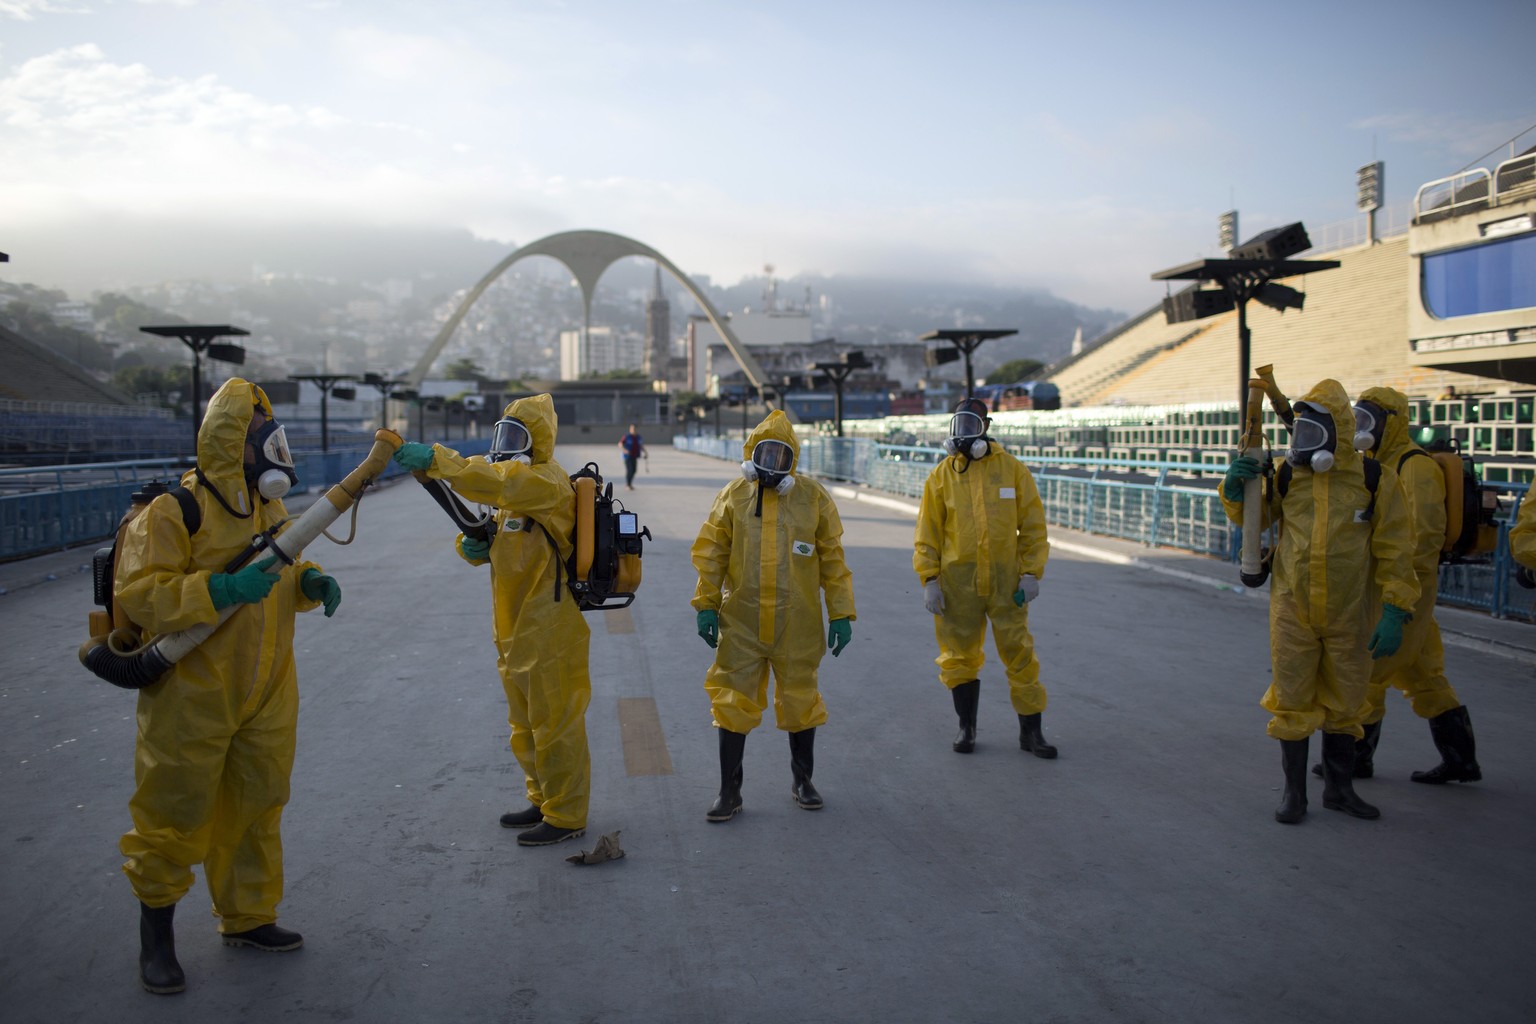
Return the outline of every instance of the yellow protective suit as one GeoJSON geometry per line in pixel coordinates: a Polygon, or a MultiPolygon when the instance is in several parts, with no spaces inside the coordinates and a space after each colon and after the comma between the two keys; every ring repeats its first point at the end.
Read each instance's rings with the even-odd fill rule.
{"type": "MultiPolygon", "coordinates": [[[[841,521],[832,498],[818,481],[795,473],[793,488],[785,495],[764,487],[761,519],[755,515],[759,483],[738,478],[720,490],[690,552],[698,579],[692,607],[719,611],[719,640],[714,663],[707,671],[704,686],[711,699],[715,726],[746,735],[759,724],[766,708],[770,668],[775,682],[774,707],[778,729],[794,733],[821,726],[828,717],[818,686],[818,666],[827,648],[827,619],[856,619],[850,572],[843,557],[841,521]],[[820,593],[825,593],[826,615],[822,616],[820,593]]],[[[742,450],[747,461],[759,440],[774,439],[790,445],[798,467],[799,444],[788,418],[776,409],[751,433],[742,450]]]]}
{"type": "Polygon", "coordinates": [[[1417,715],[1428,720],[1461,705],[1444,672],[1444,651],[1435,615],[1438,586],[1438,567],[1446,526],[1444,475],[1436,462],[1408,439],[1408,396],[1392,388],[1374,387],[1363,392],[1357,400],[1373,403],[1389,413],[1378,449],[1371,455],[1396,471],[1405,497],[1412,538],[1412,560],[1419,591],[1412,618],[1403,625],[1403,643],[1394,655],[1373,662],[1368,695],[1369,707],[1362,724],[1380,722],[1386,713],[1386,691],[1389,686],[1400,690],[1417,715]]]}
{"type": "MultiPolygon", "coordinates": [[[[262,603],[243,606],[206,641],[175,664],[161,680],[138,692],[135,790],[129,805],[134,827],[119,841],[126,873],[138,898],[149,907],[165,907],[184,897],[192,882],[191,866],[202,862],[221,932],[242,932],[273,921],[284,890],[280,824],[295,752],[298,694],[293,651],[294,613],[319,606],[301,593],[299,579],[312,562],[283,568],[280,579],[262,603]]],[[[115,589],[123,610],[137,625],[156,635],[217,621],[207,581],[247,547],[253,535],[282,522],[288,517],[282,502],[262,500],[244,479],[243,458],[253,407],[272,410],[260,388],[238,378],[228,380],[211,398],[197,438],[198,468],[181,479],[194,494],[202,517],[200,529],[189,538],[179,505],[171,494],[159,496],[127,526],[120,546],[115,589]]]]}
{"type": "MultiPolygon", "coordinates": [[[[558,423],[550,395],[543,394],[512,401],[503,416],[521,421],[532,437],[531,466],[513,460],[490,463],[480,456],[468,458],[437,444],[428,476],[444,480],[464,499],[495,507],[498,530],[490,548],[494,638],[498,668],[507,698],[511,748],[525,774],[527,797],[551,826],[579,830],[587,825],[591,771],[585,717],[590,698],[589,654],[590,630],[576,602],[565,587],[563,562],[570,557],[575,519],[574,491],[567,473],[553,458],[558,423]],[[560,550],[558,562],[550,538],[560,550]]],[[[462,557],[462,534],[456,544],[462,557]]]]}
{"type": "Polygon", "coordinates": [[[1042,578],[1049,550],[1044,507],[1030,471],[996,442],[989,444],[989,454],[968,464],[959,456],[949,456],[934,469],[925,482],[915,532],[913,566],[921,584],[937,577],[943,593],[946,610],[935,618],[940,679],[949,689],[978,677],[984,661],[985,628],[990,619],[994,641],[1008,679],[1012,706],[1019,715],[1041,714],[1047,705],[1047,692],[1039,682],[1039,666],[1028,624],[1028,605],[1016,606],[1012,598],[1022,574],[1042,578]]]}
{"type": "Polygon", "coordinates": [[[1536,569],[1536,495],[1528,494],[1520,504],[1515,525],[1510,529],[1509,542],[1511,554],[1515,561],[1531,569],[1536,569]]]}
{"type": "MultiPolygon", "coordinates": [[[[1281,526],[1272,568],[1270,616],[1272,681],[1260,704],[1272,713],[1267,734],[1281,740],[1303,740],[1317,730],[1363,737],[1362,722],[1372,661],[1367,645],[1379,613],[1378,599],[1402,609],[1413,609],[1419,593],[1412,565],[1413,540],[1404,496],[1392,467],[1382,465],[1373,515],[1367,523],[1356,519],[1370,504],[1361,455],[1353,448],[1354,418],[1347,394],[1338,382],[1328,378],[1300,400],[1328,409],[1338,435],[1334,466],[1325,473],[1296,468],[1283,500],[1274,486],[1266,485],[1265,527],[1278,518],[1281,526]]],[[[1221,498],[1231,521],[1242,523],[1242,504],[1221,498]]]]}

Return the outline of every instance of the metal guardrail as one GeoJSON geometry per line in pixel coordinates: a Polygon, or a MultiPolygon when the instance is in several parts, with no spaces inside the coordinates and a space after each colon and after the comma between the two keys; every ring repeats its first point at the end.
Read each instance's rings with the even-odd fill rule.
{"type": "MultiPolygon", "coordinates": [[[[1032,470],[1050,524],[1105,536],[1210,555],[1235,564],[1239,559],[1242,531],[1226,517],[1217,488],[1226,467],[1097,458],[1025,456],[1015,451],[1032,470]]],[[[897,496],[920,498],[925,479],[945,454],[937,448],[891,445],[860,438],[801,438],[800,468],[809,474],[864,485],[897,496]]],[[[1490,561],[1442,565],[1438,597],[1442,603],[1483,610],[1494,616],[1536,622],[1536,591],[1526,591],[1514,583],[1515,565],[1509,551],[1508,533],[1528,487],[1522,483],[1498,485],[1514,499],[1500,519],[1498,545],[1490,561]]],[[[674,448],[735,462],[741,459],[742,441],[736,438],[674,437],[674,448]]]]}
{"type": "MultiPolygon", "coordinates": [[[[131,462],[86,464],[0,470],[0,561],[26,557],[112,537],[135,491],[151,480],[176,482],[190,465],[186,460],[163,459],[131,462]]],[[[320,452],[295,452],[295,466],[302,487],[320,491],[343,479],[369,454],[368,446],[320,452]]],[[[488,439],[467,439],[448,444],[465,455],[482,454],[490,447],[488,439]]],[[[405,472],[391,461],[379,479],[390,479],[405,472]]]]}

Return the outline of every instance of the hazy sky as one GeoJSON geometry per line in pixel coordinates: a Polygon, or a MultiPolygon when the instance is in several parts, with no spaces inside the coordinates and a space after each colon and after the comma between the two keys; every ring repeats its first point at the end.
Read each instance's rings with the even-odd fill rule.
{"type": "Polygon", "coordinates": [[[1234,204],[1246,235],[1299,218],[1311,228],[1353,218],[1355,169],[1374,158],[1386,160],[1387,203],[1403,207],[1421,183],[1453,173],[1536,124],[1536,3],[1508,0],[1440,2],[1008,2],[601,0],[367,0],[0,0],[0,249],[13,254],[6,278],[22,281],[27,242],[55,228],[110,218],[462,226],[485,238],[520,245],[557,231],[591,227],[633,236],[687,269],[729,283],[773,263],[779,272],[878,273],[1045,287],[1075,302],[1140,309],[1163,292],[1150,272],[1216,252],[1216,217],[1234,204]]]}

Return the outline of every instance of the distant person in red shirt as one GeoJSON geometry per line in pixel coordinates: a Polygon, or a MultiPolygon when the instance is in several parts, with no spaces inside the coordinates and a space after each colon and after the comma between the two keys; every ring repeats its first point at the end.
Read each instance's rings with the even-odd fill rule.
{"type": "Polygon", "coordinates": [[[630,424],[627,432],[618,443],[622,450],[626,476],[626,488],[634,490],[633,482],[640,457],[648,458],[642,439],[638,433],[635,424],[630,424]]]}

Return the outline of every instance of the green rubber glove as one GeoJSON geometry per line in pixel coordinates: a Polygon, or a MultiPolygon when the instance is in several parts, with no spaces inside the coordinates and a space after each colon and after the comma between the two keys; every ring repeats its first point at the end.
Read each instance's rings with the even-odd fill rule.
{"type": "Polygon", "coordinates": [[[1411,617],[1409,612],[1395,606],[1388,604],[1383,606],[1382,613],[1368,644],[1373,660],[1389,657],[1397,652],[1403,640],[1403,623],[1411,617]]]}
{"type": "Polygon", "coordinates": [[[248,565],[232,574],[216,573],[209,577],[208,588],[215,610],[220,610],[238,603],[260,603],[278,582],[279,574],[265,572],[276,560],[275,555],[256,563],[248,565]]]}
{"type": "Polygon", "coordinates": [[[711,609],[697,611],[696,619],[698,634],[711,649],[717,648],[719,632],[718,619],[718,612],[711,609]]]}
{"type": "Polygon", "coordinates": [[[1242,500],[1244,486],[1247,480],[1257,478],[1260,474],[1262,467],[1258,461],[1248,456],[1243,456],[1234,460],[1230,465],[1225,475],[1222,486],[1222,494],[1229,501],[1236,502],[1242,500]]]}
{"type": "Polygon", "coordinates": [[[829,622],[828,645],[834,657],[838,656],[851,640],[851,620],[847,618],[839,618],[829,622]]]}
{"type": "Polygon", "coordinates": [[[301,578],[300,589],[305,597],[322,602],[325,617],[332,617],[341,600],[341,589],[335,579],[311,567],[306,570],[301,578]]]}
{"type": "Polygon", "coordinates": [[[393,461],[409,471],[424,471],[429,469],[433,463],[435,453],[432,446],[415,442],[405,442],[394,452],[393,461]]]}
{"type": "Polygon", "coordinates": [[[459,543],[459,550],[465,559],[474,562],[482,562],[488,560],[490,547],[489,542],[479,540],[466,536],[461,536],[459,543]]]}

